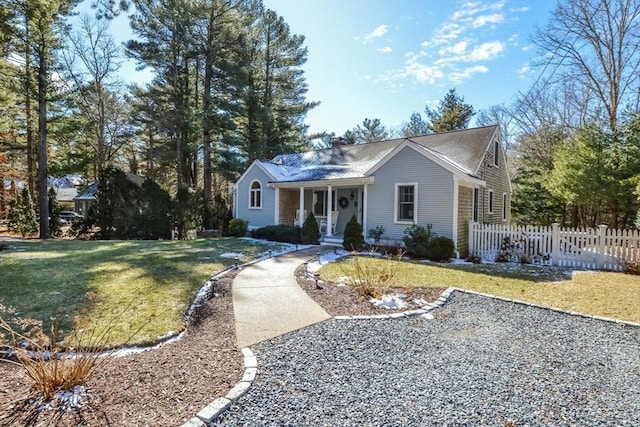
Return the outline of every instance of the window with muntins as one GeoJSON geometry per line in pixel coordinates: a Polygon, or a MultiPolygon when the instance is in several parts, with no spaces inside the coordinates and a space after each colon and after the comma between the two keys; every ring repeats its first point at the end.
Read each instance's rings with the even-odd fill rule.
{"type": "Polygon", "coordinates": [[[261,186],[260,181],[252,181],[250,188],[250,208],[258,209],[262,207],[261,186]]]}
{"type": "Polygon", "coordinates": [[[397,222],[414,222],[415,218],[415,185],[397,185],[397,222]]]}

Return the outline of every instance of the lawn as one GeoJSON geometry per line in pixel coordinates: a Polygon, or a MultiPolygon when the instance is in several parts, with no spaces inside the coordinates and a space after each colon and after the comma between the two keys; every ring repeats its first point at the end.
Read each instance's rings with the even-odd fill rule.
{"type": "Polygon", "coordinates": [[[10,242],[11,249],[0,252],[0,304],[13,308],[19,317],[43,320],[47,331],[53,323],[60,329],[59,336],[64,337],[75,327],[85,331],[96,330],[96,325],[105,325],[117,318],[106,344],[119,345],[125,342],[132,333],[139,330],[130,344],[145,344],[157,342],[159,337],[184,328],[184,315],[196,292],[210,276],[232,265],[236,260],[229,253],[241,253],[240,260],[245,262],[255,258],[270,248],[277,249],[279,244],[270,245],[249,239],[222,238],[182,241],[72,241],[64,240],[10,242]]]}
{"type": "MultiPolygon", "coordinates": [[[[640,276],[609,272],[574,272],[570,269],[516,264],[449,264],[423,263],[412,261],[387,261],[382,258],[373,260],[381,269],[386,262],[401,263],[394,269],[395,275],[389,286],[409,288],[414,287],[456,287],[544,305],[582,313],[636,322],[640,322],[640,276]]],[[[321,270],[322,277],[331,281],[339,281],[340,277],[349,274],[349,259],[340,262],[327,264],[321,270]]]]}

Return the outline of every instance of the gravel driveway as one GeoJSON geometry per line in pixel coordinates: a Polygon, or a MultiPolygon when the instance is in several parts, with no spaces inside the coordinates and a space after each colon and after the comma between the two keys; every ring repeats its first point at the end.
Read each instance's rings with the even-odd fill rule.
{"type": "Polygon", "coordinates": [[[433,320],[414,318],[395,320],[330,320],[256,345],[253,349],[258,358],[259,374],[248,393],[218,421],[219,425],[284,426],[423,426],[438,425],[545,426],[553,425],[600,426],[640,426],[640,328],[578,317],[542,309],[456,292],[433,320]]]}

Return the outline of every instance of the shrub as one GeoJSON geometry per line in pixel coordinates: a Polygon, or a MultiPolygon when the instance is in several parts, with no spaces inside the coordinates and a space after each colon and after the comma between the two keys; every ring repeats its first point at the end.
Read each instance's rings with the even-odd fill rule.
{"type": "Polygon", "coordinates": [[[428,258],[429,256],[429,244],[432,237],[434,237],[434,233],[432,233],[432,225],[429,224],[425,227],[418,225],[413,225],[405,229],[403,239],[407,252],[415,257],[428,258]]]}
{"type": "Polygon", "coordinates": [[[365,245],[362,226],[358,223],[354,214],[347,223],[345,227],[344,234],[343,247],[347,250],[351,250],[356,251],[362,249],[365,245]]]}
{"type": "Polygon", "coordinates": [[[204,204],[204,197],[203,190],[196,190],[185,187],[180,187],[177,192],[173,203],[172,218],[178,233],[178,239],[185,239],[188,231],[199,228],[203,224],[204,204]]]}
{"type": "Polygon", "coordinates": [[[382,225],[378,225],[377,227],[373,229],[369,229],[368,233],[368,237],[373,239],[376,244],[380,242],[381,239],[385,232],[385,230],[383,226],[382,225]]]}
{"type": "Polygon", "coordinates": [[[139,238],[152,240],[159,239],[169,239],[171,235],[171,223],[170,216],[171,200],[169,194],[151,179],[147,178],[142,185],[142,190],[140,198],[140,214],[137,233],[139,238]]]}
{"type": "Polygon", "coordinates": [[[235,237],[243,237],[247,235],[248,229],[248,224],[249,224],[248,220],[240,218],[235,218],[229,221],[228,234],[235,237]]]}
{"type": "Polygon", "coordinates": [[[436,261],[446,261],[454,257],[455,253],[455,246],[453,240],[447,237],[441,236],[431,237],[428,247],[428,259],[436,261]]]}
{"type": "Polygon", "coordinates": [[[295,244],[302,243],[301,236],[301,230],[299,227],[286,225],[276,225],[272,226],[268,226],[256,229],[251,232],[252,237],[267,240],[295,244]]]}
{"type": "Polygon", "coordinates": [[[639,259],[634,261],[629,261],[625,263],[624,268],[624,272],[627,274],[636,275],[640,275],[640,263],[639,259]]]}
{"type": "Polygon", "coordinates": [[[311,211],[303,224],[301,232],[301,237],[302,243],[307,244],[317,244],[320,238],[320,234],[317,221],[314,215],[311,211]]]}

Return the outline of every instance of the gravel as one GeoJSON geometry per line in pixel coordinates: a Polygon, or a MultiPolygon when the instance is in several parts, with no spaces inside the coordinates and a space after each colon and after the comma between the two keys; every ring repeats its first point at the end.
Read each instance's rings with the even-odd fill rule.
{"type": "Polygon", "coordinates": [[[259,365],[259,373],[248,393],[217,421],[217,425],[287,426],[490,425],[515,426],[638,426],[640,420],[640,328],[585,318],[455,291],[448,303],[436,312],[433,321],[417,317],[395,320],[330,320],[253,346],[259,365]]]}

